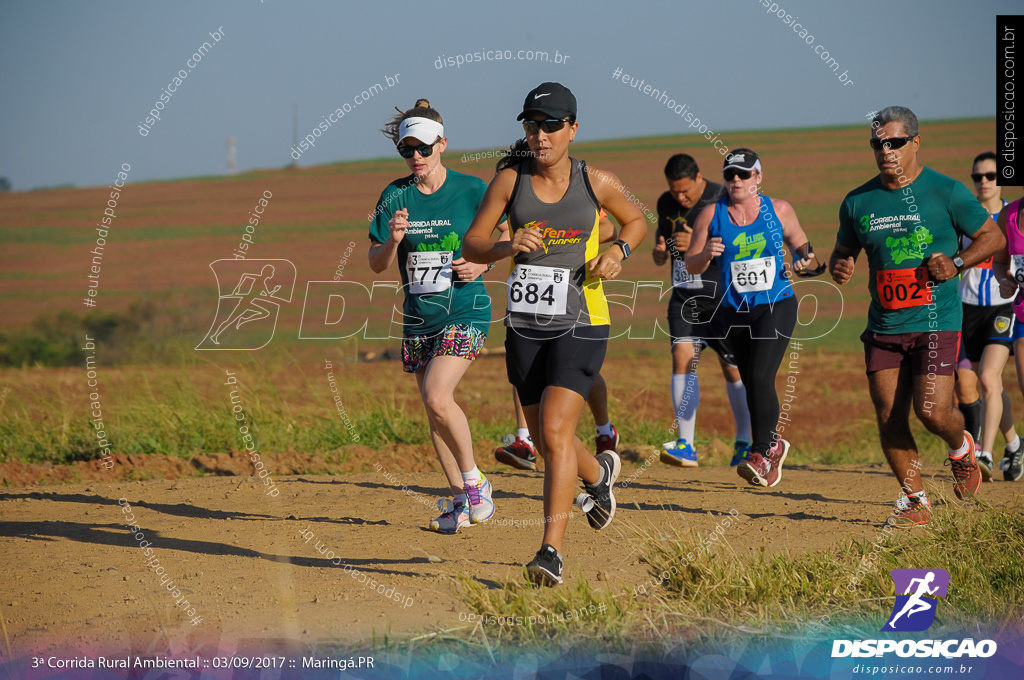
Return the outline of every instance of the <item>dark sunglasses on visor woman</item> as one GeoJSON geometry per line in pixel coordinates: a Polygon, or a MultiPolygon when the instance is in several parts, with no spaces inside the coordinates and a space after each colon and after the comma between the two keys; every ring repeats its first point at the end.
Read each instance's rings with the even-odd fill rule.
{"type": "Polygon", "coordinates": [[[432,155],[435,145],[439,143],[442,140],[439,138],[431,144],[422,144],[418,146],[412,146],[403,144],[399,144],[397,147],[398,152],[402,158],[412,158],[417,151],[421,157],[428,157],[432,155]]]}

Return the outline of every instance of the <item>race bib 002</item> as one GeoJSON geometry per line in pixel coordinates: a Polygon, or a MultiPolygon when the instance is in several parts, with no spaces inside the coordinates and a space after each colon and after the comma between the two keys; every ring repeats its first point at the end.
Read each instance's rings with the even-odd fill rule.
{"type": "Polygon", "coordinates": [[[884,309],[894,310],[933,304],[931,288],[927,286],[929,275],[926,266],[922,266],[912,269],[888,270],[878,271],[876,275],[876,288],[879,300],[884,309]]]}
{"type": "Polygon", "coordinates": [[[410,252],[407,257],[406,266],[410,288],[409,292],[415,295],[429,293],[440,293],[451,287],[453,251],[429,251],[427,252],[410,252]]]}
{"type": "Polygon", "coordinates": [[[685,289],[702,289],[702,279],[700,274],[692,274],[686,269],[685,262],[681,259],[673,258],[672,281],[673,287],[677,287],[685,289]]]}
{"type": "Polygon", "coordinates": [[[569,284],[570,269],[527,265],[517,265],[508,280],[508,310],[512,312],[529,313],[543,315],[560,315],[566,313],[569,284]]]}
{"type": "Polygon", "coordinates": [[[731,263],[731,275],[733,288],[741,293],[748,293],[766,291],[772,288],[776,274],[776,260],[774,256],[749,260],[735,261],[731,263]]]}

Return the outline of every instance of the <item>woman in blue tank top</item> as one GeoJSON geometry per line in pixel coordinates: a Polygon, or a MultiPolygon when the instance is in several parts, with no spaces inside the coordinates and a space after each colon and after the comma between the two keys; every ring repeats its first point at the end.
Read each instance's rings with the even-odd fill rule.
{"type": "Polygon", "coordinates": [[[720,266],[723,288],[722,304],[716,313],[723,315],[728,332],[728,343],[734,350],[742,380],[747,387],[747,401],[751,419],[753,441],[750,456],[738,466],[738,474],[752,484],[773,487],[781,480],[781,470],[791,444],[780,436],[785,425],[779,421],[779,400],[775,388],[775,379],[796,323],[798,309],[784,260],[784,242],[793,254],[795,272],[807,275],[821,274],[824,266],[809,271],[808,266],[815,262],[813,251],[791,205],[782,199],[774,201],[758,192],[762,177],[760,160],[752,150],[740,147],[727,155],[723,171],[727,194],[714,205],[706,207],[696,221],[685,261],[688,272],[702,273],[714,257],[720,266]]]}

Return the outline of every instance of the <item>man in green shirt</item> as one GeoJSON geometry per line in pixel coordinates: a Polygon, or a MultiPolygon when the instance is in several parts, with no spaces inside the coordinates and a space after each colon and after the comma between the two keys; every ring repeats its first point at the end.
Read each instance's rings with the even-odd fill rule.
{"type": "Polygon", "coordinates": [[[953,406],[953,385],[962,325],[962,309],[958,289],[959,274],[1004,247],[1005,239],[989,216],[963,184],[921,165],[917,157],[921,144],[916,115],[905,107],[891,106],[873,114],[871,144],[880,174],[847,195],[839,210],[840,225],[830,267],[835,282],[843,286],[853,278],[856,258],[862,250],[868,255],[870,303],[867,330],[862,334],[870,393],[878,421],[882,448],[904,491],[896,505],[894,524],[907,527],[928,523],[930,507],[920,478],[917,447],[909,427],[910,405],[926,428],[946,441],[958,499],[971,499],[982,483],[972,438],[963,430],[963,415],[953,406]],[[974,239],[969,248],[958,254],[960,234],[974,239]]]}

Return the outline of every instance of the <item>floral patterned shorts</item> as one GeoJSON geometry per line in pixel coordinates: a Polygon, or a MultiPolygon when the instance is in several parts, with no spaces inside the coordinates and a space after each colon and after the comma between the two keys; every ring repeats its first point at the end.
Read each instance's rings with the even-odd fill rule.
{"type": "Polygon", "coordinates": [[[402,348],[403,370],[408,373],[416,373],[428,364],[431,359],[438,356],[455,356],[471,360],[477,357],[486,339],[486,333],[471,324],[454,324],[445,327],[441,332],[432,335],[408,336],[403,339],[402,348]]]}

